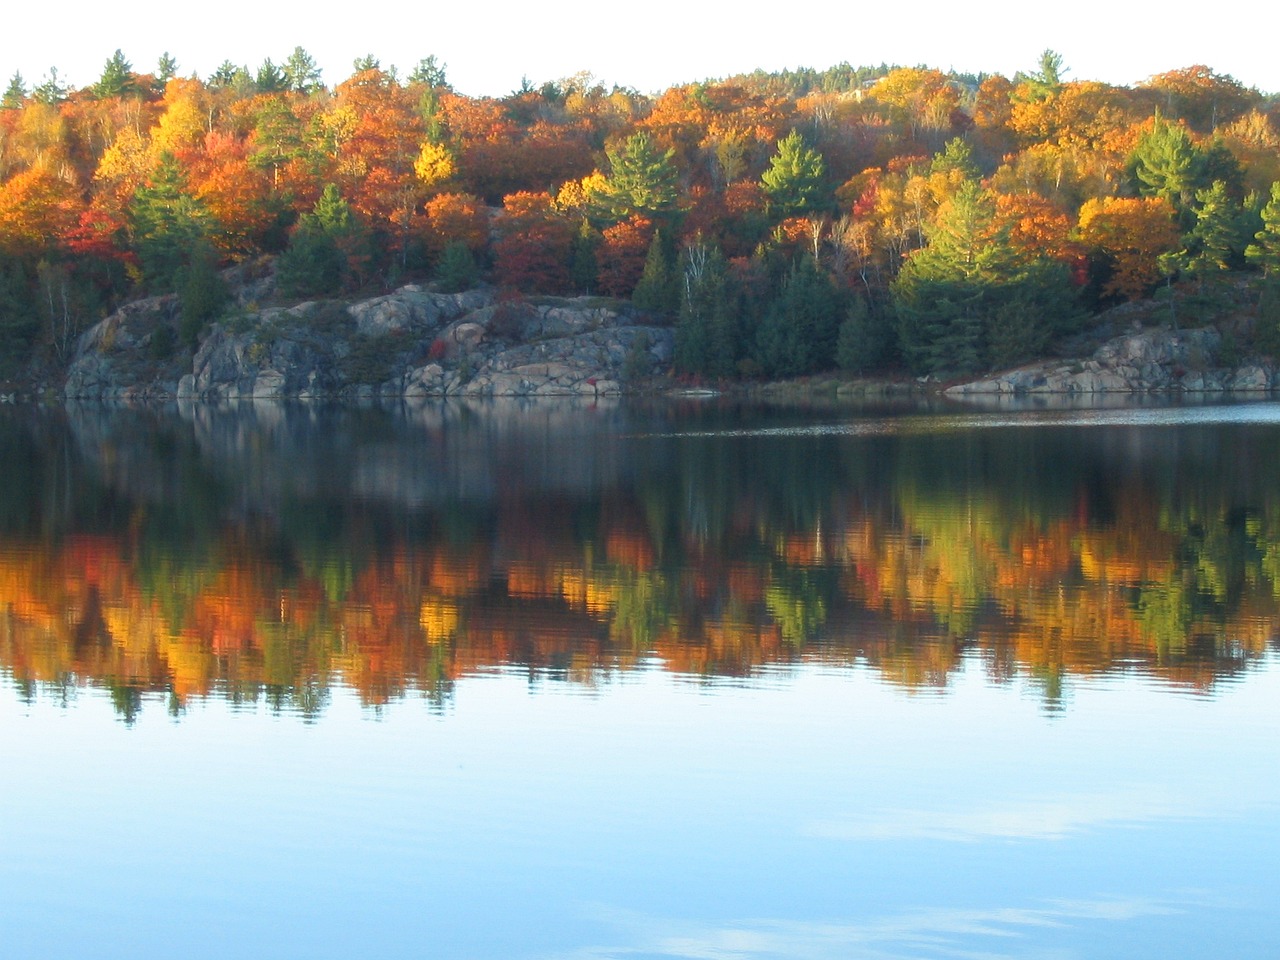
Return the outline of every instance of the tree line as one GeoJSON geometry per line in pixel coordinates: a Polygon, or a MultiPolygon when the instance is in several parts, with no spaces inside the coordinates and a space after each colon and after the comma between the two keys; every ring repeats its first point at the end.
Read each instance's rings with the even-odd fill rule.
{"type": "Polygon", "coordinates": [[[1280,353],[1280,133],[1276,101],[1202,65],[1171,71],[1128,88],[1069,78],[1060,56],[1047,50],[1033,69],[1015,76],[948,74],[924,67],[850,67],[751,74],[677,86],[654,96],[600,85],[587,73],[521,89],[503,98],[470,97],[453,90],[443,64],[427,56],[405,77],[368,55],[331,89],[307,51],[297,48],[278,65],[268,59],[255,70],[227,62],[206,79],[183,76],[171,55],[143,74],[116,50],[94,85],[70,90],[53,70],[35,87],[15,73],[0,100],[0,374],[64,361],[80,332],[128,297],[177,292],[182,316],[169,349],[191,348],[228,300],[221,268],[273,256],[279,297],[344,296],[425,278],[450,291],[487,281],[513,293],[621,297],[676,326],[677,370],[701,378],[794,376],[837,367],[859,373],[894,367],[939,376],[1008,365],[1037,355],[1109,304],[1184,291],[1205,300],[1229,277],[1251,274],[1251,313],[1232,334],[1242,348],[1280,353]]]}

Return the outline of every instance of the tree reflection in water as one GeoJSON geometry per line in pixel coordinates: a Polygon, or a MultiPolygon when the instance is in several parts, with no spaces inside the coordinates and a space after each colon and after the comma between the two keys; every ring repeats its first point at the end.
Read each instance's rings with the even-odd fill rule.
{"type": "Polygon", "coordinates": [[[252,405],[236,409],[13,411],[0,422],[7,481],[0,495],[0,666],[21,696],[64,696],[80,684],[102,688],[127,720],[143,707],[144,694],[163,694],[177,713],[193,698],[217,696],[317,717],[336,683],[352,687],[371,705],[422,694],[443,705],[461,675],[503,667],[588,685],[642,665],[706,677],[750,678],[763,667],[804,660],[869,669],[906,689],[942,689],[966,658],[979,658],[992,682],[1032,677],[1053,706],[1073,678],[1135,670],[1201,691],[1248,668],[1273,642],[1280,585],[1280,494],[1271,479],[1280,451],[1280,426],[1259,423],[903,429],[866,412],[867,431],[809,430],[848,413],[555,403],[429,406],[409,413],[252,405]]]}

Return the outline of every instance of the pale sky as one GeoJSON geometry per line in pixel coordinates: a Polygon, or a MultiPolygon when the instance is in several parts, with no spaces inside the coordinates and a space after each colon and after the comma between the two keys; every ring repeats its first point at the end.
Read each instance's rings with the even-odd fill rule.
{"type": "Polygon", "coordinates": [[[67,0],[53,8],[26,3],[7,12],[0,27],[0,80],[20,70],[29,87],[39,83],[55,65],[62,79],[79,88],[96,81],[107,58],[119,47],[139,72],[149,72],[165,50],[177,59],[181,74],[207,77],[226,58],[254,69],[268,56],[279,64],[300,44],[318,61],[330,86],[350,76],[352,60],[369,52],[406,74],[429,53],[445,63],[454,88],[467,95],[504,95],[519,87],[524,76],[536,85],[587,70],[603,81],[653,93],[675,84],[767,68],[895,63],[1007,74],[1034,68],[1041,51],[1050,47],[1063,55],[1068,79],[1095,79],[1128,86],[1156,73],[1200,63],[1267,92],[1280,92],[1280,62],[1269,39],[1279,18],[1271,2],[1244,0],[1224,9],[1221,27],[1177,15],[1178,8],[1086,0],[1070,5],[998,0],[982,5],[926,0],[908,4],[815,0],[805,3],[718,4],[671,0],[538,3],[528,0],[462,4],[389,3],[341,8],[241,0],[185,5],[138,0],[124,8],[85,0],[67,0]]]}

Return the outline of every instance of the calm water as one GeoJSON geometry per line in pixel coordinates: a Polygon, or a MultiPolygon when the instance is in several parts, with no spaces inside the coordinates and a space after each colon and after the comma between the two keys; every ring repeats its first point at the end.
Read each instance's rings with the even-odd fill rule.
{"type": "Polygon", "coordinates": [[[0,957],[208,957],[677,958],[1277,958],[1280,947],[1280,405],[1045,411],[751,409],[694,401],[659,405],[449,405],[396,413],[262,405],[225,410],[0,410],[0,957]]]}

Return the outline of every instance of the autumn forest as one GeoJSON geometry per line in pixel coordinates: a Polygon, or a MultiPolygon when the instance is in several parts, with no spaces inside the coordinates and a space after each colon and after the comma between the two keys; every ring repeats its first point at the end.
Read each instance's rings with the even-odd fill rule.
{"type": "Polygon", "coordinates": [[[753,74],[674,87],[654,96],[603,87],[586,74],[522,88],[503,98],[473,98],[452,90],[443,64],[428,56],[407,76],[362,57],[348,78],[329,89],[307,51],[297,47],[279,66],[269,60],[254,70],[227,62],[209,78],[183,77],[171,56],[144,73],[117,50],[92,86],[69,90],[53,71],[34,87],[15,73],[0,103],[0,377],[59,369],[82,331],[127,298],[177,292],[182,322],[155,350],[186,351],[230,308],[223,268],[236,264],[273,274],[279,300],[349,297],[423,279],[446,291],[490,282],[507,296],[588,295],[621,299],[676,328],[676,371],[696,378],[787,377],[828,369],[946,374],[1001,367],[1044,353],[1057,338],[1088,329],[1103,308],[1126,301],[1165,297],[1175,318],[1230,316],[1223,340],[1239,353],[1280,353],[1280,102],[1202,65],[1170,71],[1128,88],[1075,78],[1052,50],[1017,76],[948,74],[924,67],[850,67],[753,74]]]}

